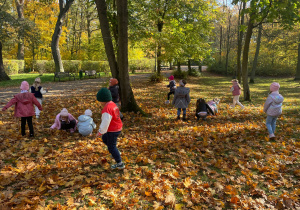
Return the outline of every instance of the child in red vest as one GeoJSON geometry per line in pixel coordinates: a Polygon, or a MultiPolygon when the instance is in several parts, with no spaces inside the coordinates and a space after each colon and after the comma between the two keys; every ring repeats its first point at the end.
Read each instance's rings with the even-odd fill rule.
{"type": "Polygon", "coordinates": [[[1,110],[4,111],[8,108],[13,105],[15,105],[15,111],[14,116],[17,117],[21,117],[21,132],[22,136],[25,136],[25,131],[26,121],[27,121],[30,132],[30,137],[34,137],[34,133],[32,121],[32,116],[35,114],[33,105],[37,106],[39,110],[43,110],[41,105],[34,96],[34,94],[28,92],[29,88],[29,85],[27,81],[23,81],[20,87],[21,91],[22,92],[14,96],[14,98],[10,100],[6,106],[1,110]]]}
{"type": "Polygon", "coordinates": [[[102,107],[103,105],[101,122],[97,136],[99,137],[102,136],[103,143],[107,145],[108,150],[114,159],[115,159],[116,163],[111,166],[111,169],[124,169],[125,165],[122,161],[119,150],[117,148],[117,139],[121,132],[122,128],[122,122],[120,118],[120,114],[119,110],[117,106],[112,100],[112,96],[110,91],[106,88],[101,88],[97,94],[97,100],[101,103],[102,107]]]}
{"type": "Polygon", "coordinates": [[[243,110],[244,106],[239,102],[239,97],[241,93],[241,88],[240,84],[239,84],[237,79],[234,79],[230,82],[232,82],[232,85],[230,91],[232,92],[233,96],[233,103],[231,106],[233,109],[237,103],[243,110]]]}

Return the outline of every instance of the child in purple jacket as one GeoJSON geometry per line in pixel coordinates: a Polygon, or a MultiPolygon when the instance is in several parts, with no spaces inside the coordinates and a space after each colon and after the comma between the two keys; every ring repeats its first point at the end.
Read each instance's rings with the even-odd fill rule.
{"type": "Polygon", "coordinates": [[[267,115],[266,122],[266,126],[268,130],[269,134],[269,138],[273,140],[275,139],[275,134],[274,136],[276,125],[276,121],[279,115],[281,115],[282,111],[282,103],[284,99],[282,95],[280,93],[279,95],[279,90],[280,86],[279,83],[273,82],[270,86],[270,93],[264,105],[264,111],[267,115]]]}

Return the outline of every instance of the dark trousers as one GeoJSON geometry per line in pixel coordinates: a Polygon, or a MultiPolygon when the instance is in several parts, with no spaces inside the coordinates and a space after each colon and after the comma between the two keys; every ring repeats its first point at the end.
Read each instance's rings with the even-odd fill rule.
{"type": "Polygon", "coordinates": [[[117,132],[109,132],[105,133],[102,137],[102,139],[104,143],[107,146],[108,150],[118,164],[119,163],[122,161],[121,158],[119,150],[117,148],[117,138],[121,132],[121,131],[117,132]]]}
{"type": "Polygon", "coordinates": [[[170,95],[176,93],[174,91],[170,91],[168,94],[168,101],[170,99],[170,95]]]}
{"type": "Polygon", "coordinates": [[[68,123],[65,122],[67,121],[62,121],[61,124],[61,130],[63,130],[74,129],[76,124],[76,120],[72,120],[68,123]]]}
{"type": "Polygon", "coordinates": [[[21,117],[21,132],[22,136],[25,136],[25,131],[26,121],[27,121],[30,132],[30,136],[34,136],[34,133],[32,121],[32,116],[28,117],[21,117]]]}

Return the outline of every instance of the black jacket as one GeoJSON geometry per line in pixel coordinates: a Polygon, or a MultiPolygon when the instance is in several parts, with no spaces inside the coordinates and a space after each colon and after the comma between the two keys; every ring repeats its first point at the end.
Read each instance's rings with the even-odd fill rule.
{"type": "Polygon", "coordinates": [[[119,101],[119,86],[117,85],[113,85],[115,86],[109,86],[109,90],[110,90],[112,96],[112,100],[114,103],[118,103],[119,101]]]}

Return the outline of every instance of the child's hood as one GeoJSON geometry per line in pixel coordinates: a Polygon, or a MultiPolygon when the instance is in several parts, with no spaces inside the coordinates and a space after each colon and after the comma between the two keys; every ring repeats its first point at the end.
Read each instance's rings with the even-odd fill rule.
{"type": "Polygon", "coordinates": [[[31,96],[30,94],[32,93],[22,93],[15,95],[16,99],[20,102],[24,104],[27,104],[31,102],[31,96]]]}
{"type": "Polygon", "coordinates": [[[84,122],[89,120],[92,118],[90,116],[84,115],[80,115],[78,118],[78,119],[80,122],[84,122]]]}
{"type": "Polygon", "coordinates": [[[189,93],[190,89],[185,87],[178,87],[176,91],[176,94],[183,95],[185,95],[189,93]]]}
{"type": "Polygon", "coordinates": [[[284,99],[282,95],[278,93],[271,93],[270,96],[274,102],[278,104],[282,103],[284,99]]]}

